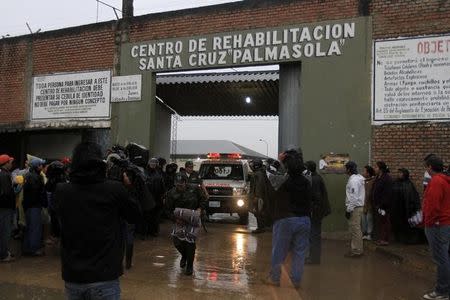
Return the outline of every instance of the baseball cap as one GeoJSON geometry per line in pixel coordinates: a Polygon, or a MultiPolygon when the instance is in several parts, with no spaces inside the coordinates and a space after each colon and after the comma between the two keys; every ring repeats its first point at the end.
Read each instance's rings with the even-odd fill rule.
{"type": "Polygon", "coordinates": [[[5,154],[1,154],[3,155],[0,155],[0,166],[5,164],[14,160],[14,158],[9,156],[10,155],[5,154]]]}

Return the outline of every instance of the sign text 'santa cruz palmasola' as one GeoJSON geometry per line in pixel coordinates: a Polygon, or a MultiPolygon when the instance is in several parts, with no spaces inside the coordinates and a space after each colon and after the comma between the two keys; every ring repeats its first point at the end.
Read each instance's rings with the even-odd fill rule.
{"type": "Polygon", "coordinates": [[[203,37],[174,39],[161,41],[157,41],[134,45],[130,49],[131,58],[138,59],[138,67],[141,71],[150,70],[165,70],[203,68],[237,65],[245,65],[263,63],[274,63],[286,61],[295,61],[305,58],[339,56],[343,54],[346,41],[355,37],[356,33],[356,27],[355,22],[345,22],[341,23],[302,27],[295,26],[279,29],[261,30],[224,34],[210,35],[203,37]]]}

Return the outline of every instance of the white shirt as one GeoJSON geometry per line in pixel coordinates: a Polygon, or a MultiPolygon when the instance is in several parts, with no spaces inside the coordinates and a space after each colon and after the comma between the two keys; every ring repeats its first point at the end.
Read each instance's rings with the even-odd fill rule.
{"type": "Polygon", "coordinates": [[[346,186],[346,199],[345,203],[347,212],[352,212],[355,207],[360,207],[364,206],[365,190],[365,180],[363,176],[359,174],[355,174],[350,176],[346,186]]]}

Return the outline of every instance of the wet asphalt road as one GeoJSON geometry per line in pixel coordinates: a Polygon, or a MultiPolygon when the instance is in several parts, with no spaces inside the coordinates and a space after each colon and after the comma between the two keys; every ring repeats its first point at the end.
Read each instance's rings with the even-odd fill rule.
{"type": "MultiPolygon", "coordinates": [[[[173,247],[169,237],[170,223],[163,224],[160,238],[144,241],[136,240],[134,266],[121,279],[122,299],[290,299],[333,300],[337,299],[350,300],[400,300],[421,299],[421,295],[432,286],[433,280],[403,271],[399,264],[377,253],[369,252],[361,259],[347,259],[343,257],[347,246],[345,242],[335,241],[324,241],[323,265],[306,267],[301,289],[297,290],[290,285],[286,275],[288,267],[284,268],[281,288],[266,286],[262,282],[269,270],[271,247],[271,233],[256,235],[249,234],[246,227],[230,223],[229,217],[226,222],[208,224],[208,233],[201,236],[198,242],[194,277],[188,277],[182,274],[179,267],[179,255],[173,247]]],[[[60,266],[56,247],[49,247],[47,251],[47,256],[38,258],[22,257],[12,264],[0,264],[0,299],[64,299],[63,282],[60,277],[60,266]]]]}

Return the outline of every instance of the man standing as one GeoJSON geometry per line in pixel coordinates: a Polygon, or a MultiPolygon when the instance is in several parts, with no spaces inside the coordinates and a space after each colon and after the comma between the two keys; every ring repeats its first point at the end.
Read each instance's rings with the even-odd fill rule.
{"type": "Polygon", "coordinates": [[[201,210],[205,208],[205,203],[203,200],[202,192],[198,186],[188,184],[188,178],[183,174],[177,174],[175,181],[175,187],[168,192],[166,206],[168,211],[168,215],[175,221],[172,233],[173,241],[174,245],[181,255],[180,266],[182,269],[186,268],[184,273],[189,276],[193,274],[193,264],[195,256],[196,244],[196,240],[201,224],[201,210]]]}
{"type": "Polygon", "coordinates": [[[148,187],[151,194],[155,202],[155,206],[152,210],[149,217],[147,218],[148,226],[148,232],[151,236],[156,237],[159,235],[160,227],[160,222],[163,208],[163,197],[165,193],[165,188],[163,178],[161,173],[159,169],[159,162],[157,158],[151,158],[149,162],[147,171],[148,183],[148,187]]]}
{"type": "Polygon", "coordinates": [[[266,171],[264,167],[261,159],[256,159],[252,161],[251,167],[253,172],[251,178],[251,182],[250,186],[251,188],[250,193],[252,201],[251,203],[253,212],[257,220],[257,229],[251,232],[255,234],[264,232],[265,222],[264,222],[266,206],[265,202],[267,201],[266,188],[267,178],[266,171]]]}
{"type": "Polygon", "coordinates": [[[432,177],[425,192],[423,204],[423,219],[425,227],[425,232],[429,245],[433,260],[437,266],[437,281],[435,290],[422,296],[425,299],[449,299],[450,293],[450,265],[449,254],[450,232],[450,177],[443,174],[443,162],[438,156],[429,156],[425,163],[428,172],[432,177]]]}
{"type": "MultiPolygon", "coordinates": [[[[66,294],[68,299],[120,299],[120,287],[119,278],[123,273],[122,265],[124,248],[124,240],[122,226],[122,219],[134,225],[139,217],[139,209],[137,204],[131,199],[122,183],[106,179],[106,166],[104,162],[100,146],[95,143],[85,142],[78,145],[74,150],[69,183],[58,185],[55,191],[54,197],[61,223],[61,246],[62,276],[65,282],[66,294]]],[[[124,184],[129,185],[131,180],[123,173],[124,184]]]]}
{"type": "Polygon", "coordinates": [[[311,175],[312,185],[312,202],[311,225],[310,250],[310,254],[307,263],[312,264],[320,264],[321,260],[321,235],[322,221],[324,217],[328,216],[331,212],[331,208],[329,203],[327,190],[323,179],[317,172],[316,167],[316,163],[313,161],[306,161],[306,166],[311,175]]]}
{"type": "Polygon", "coordinates": [[[43,229],[42,218],[42,208],[47,206],[47,200],[45,190],[44,178],[42,177],[41,173],[44,167],[45,161],[39,158],[32,158],[29,164],[29,171],[26,175],[23,189],[24,193],[23,207],[25,212],[26,222],[26,227],[23,245],[23,254],[33,256],[40,256],[44,255],[42,240],[43,229]]]}
{"type": "Polygon", "coordinates": [[[365,180],[363,176],[358,174],[356,162],[350,161],[345,165],[347,174],[350,176],[346,186],[346,199],[345,203],[346,207],[346,213],[345,215],[348,221],[350,234],[351,234],[351,251],[345,255],[345,257],[356,258],[363,255],[363,243],[361,227],[361,220],[363,212],[365,193],[365,180]]]}
{"type": "Polygon", "coordinates": [[[12,180],[10,172],[12,165],[14,159],[6,154],[2,154],[0,157],[0,262],[9,262],[14,261],[14,257],[9,250],[9,242],[11,235],[12,225],[15,206],[15,195],[12,183],[12,180]]]}
{"type": "Polygon", "coordinates": [[[373,186],[375,178],[375,171],[371,166],[365,165],[363,175],[365,179],[365,193],[363,213],[362,220],[363,240],[372,240],[373,234],[374,221],[373,220],[374,216],[373,209],[373,186]]]}
{"type": "Polygon", "coordinates": [[[291,253],[291,269],[290,278],[293,285],[297,288],[300,286],[303,273],[305,257],[309,244],[310,231],[311,225],[310,219],[311,211],[311,185],[309,181],[302,173],[305,169],[302,154],[299,150],[288,150],[280,155],[280,160],[287,170],[287,174],[279,174],[277,180],[271,181],[271,185],[274,189],[274,197],[278,201],[274,201],[273,218],[274,222],[273,226],[272,245],[272,263],[269,277],[264,283],[271,285],[280,286],[281,272],[281,267],[289,253],[291,253]]]}

